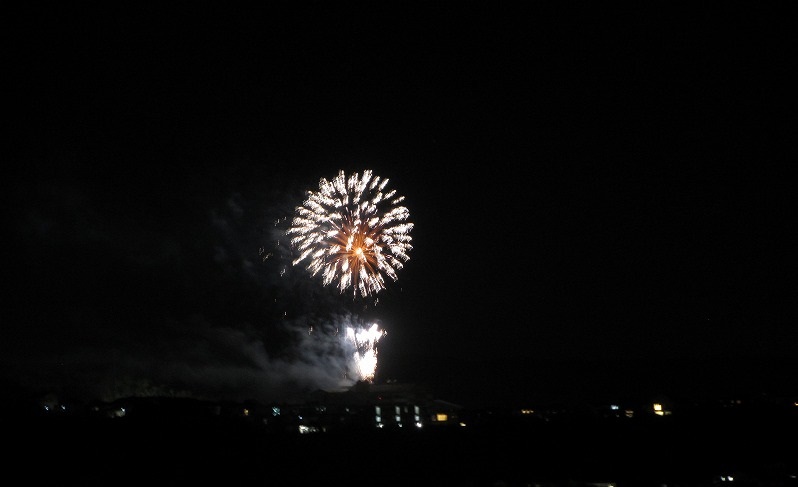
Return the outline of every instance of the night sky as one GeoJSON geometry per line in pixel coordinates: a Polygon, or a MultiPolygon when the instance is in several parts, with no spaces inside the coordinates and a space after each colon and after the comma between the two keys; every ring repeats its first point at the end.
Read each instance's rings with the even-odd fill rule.
{"type": "Polygon", "coordinates": [[[307,391],[351,386],[334,330],[350,322],[378,322],[387,334],[380,342],[376,380],[428,383],[445,399],[557,397],[588,391],[690,393],[721,384],[724,392],[797,391],[796,365],[795,180],[790,176],[795,98],[789,72],[796,55],[778,14],[763,7],[717,10],[698,7],[537,4],[520,8],[434,3],[359,4],[196,11],[161,7],[28,9],[4,19],[7,122],[4,173],[6,304],[3,308],[0,365],[6,390],[108,399],[133,394],[182,394],[219,399],[294,400],[307,391]],[[404,197],[414,225],[411,258],[375,300],[356,300],[292,265],[284,226],[320,178],[372,169],[404,197]]]}

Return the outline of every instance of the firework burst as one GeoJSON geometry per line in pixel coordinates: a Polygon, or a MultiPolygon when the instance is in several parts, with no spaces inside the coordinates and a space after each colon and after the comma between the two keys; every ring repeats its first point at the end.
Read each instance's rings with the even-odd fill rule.
{"type": "Polygon", "coordinates": [[[324,286],[335,282],[341,293],[352,287],[354,297],[375,294],[386,287],[385,276],[397,281],[397,273],[409,259],[408,252],[412,249],[410,233],[414,225],[408,222],[409,211],[402,203],[405,197],[397,195],[395,190],[386,190],[389,180],[373,175],[372,170],[365,170],[362,174],[354,173],[348,176],[342,170],[330,181],[322,177],[319,183],[319,191],[308,191],[308,196],[302,206],[297,207],[288,235],[292,235],[291,244],[300,255],[292,261],[294,266],[306,260],[306,267],[315,276],[321,274],[324,286]]]}

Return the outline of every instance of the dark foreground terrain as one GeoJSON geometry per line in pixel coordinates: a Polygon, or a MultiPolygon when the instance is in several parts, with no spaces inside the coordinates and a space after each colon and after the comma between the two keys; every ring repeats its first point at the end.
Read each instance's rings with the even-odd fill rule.
{"type": "Polygon", "coordinates": [[[299,434],[294,428],[276,427],[258,417],[157,415],[116,417],[43,415],[3,418],[5,456],[3,476],[19,485],[256,485],[305,486],[336,485],[359,486],[597,486],[783,486],[798,485],[798,407],[789,404],[764,408],[693,410],[665,417],[622,418],[573,417],[553,418],[522,418],[512,415],[481,412],[472,416],[468,426],[427,426],[421,429],[385,431],[366,428],[299,434]]]}

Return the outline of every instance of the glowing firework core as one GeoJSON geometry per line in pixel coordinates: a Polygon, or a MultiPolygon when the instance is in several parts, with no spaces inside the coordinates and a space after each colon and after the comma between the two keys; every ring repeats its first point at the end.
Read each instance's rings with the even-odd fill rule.
{"type": "Polygon", "coordinates": [[[343,170],[331,181],[321,178],[318,192],[308,191],[308,197],[301,206],[296,208],[296,214],[286,234],[295,234],[290,243],[300,254],[293,262],[294,266],[308,258],[307,268],[315,276],[321,272],[324,286],[336,281],[341,292],[352,286],[355,295],[365,296],[376,293],[385,288],[384,274],[397,281],[397,272],[409,259],[407,252],[412,249],[410,232],[414,224],[406,222],[410,214],[407,208],[398,204],[404,200],[404,196],[396,196],[396,190],[383,192],[389,180],[372,175],[372,170],[364,170],[362,176],[356,173],[346,177],[343,170]]]}

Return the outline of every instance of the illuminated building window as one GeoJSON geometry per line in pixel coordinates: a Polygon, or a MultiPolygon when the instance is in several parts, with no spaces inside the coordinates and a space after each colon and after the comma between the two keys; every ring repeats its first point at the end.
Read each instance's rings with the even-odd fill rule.
{"type": "Polygon", "coordinates": [[[653,406],[654,414],[660,416],[666,416],[671,414],[671,412],[663,408],[662,404],[658,403],[654,403],[653,406]]]}

